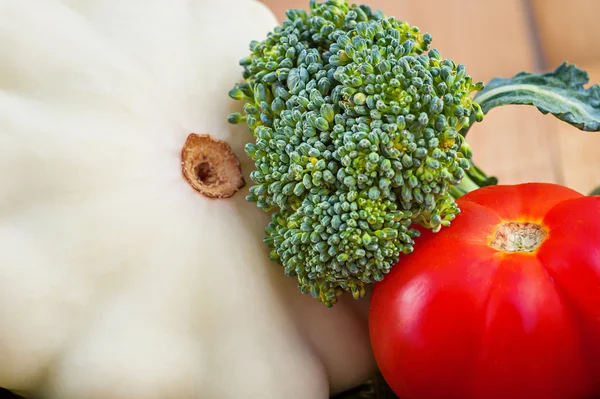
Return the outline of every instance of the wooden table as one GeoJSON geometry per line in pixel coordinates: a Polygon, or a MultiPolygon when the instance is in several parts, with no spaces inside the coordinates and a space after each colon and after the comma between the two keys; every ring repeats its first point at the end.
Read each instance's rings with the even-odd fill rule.
{"type": "MultiPolygon", "coordinates": [[[[550,71],[564,61],[568,61],[588,71],[592,82],[600,82],[600,36],[595,27],[597,17],[600,13],[600,0],[370,0],[363,0],[374,8],[383,10],[386,14],[408,22],[433,35],[433,46],[445,56],[465,65],[474,79],[486,82],[496,76],[509,77],[521,71],[550,71]]],[[[586,193],[600,184],[600,133],[582,132],[550,116],[545,116],[530,106],[508,106],[492,110],[482,123],[475,125],[469,133],[469,142],[473,148],[475,162],[489,174],[497,176],[503,184],[530,181],[556,182],[586,193]]],[[[307,8],[309,0],[263,0],[281,20],[287,8],[307,8]]]]}

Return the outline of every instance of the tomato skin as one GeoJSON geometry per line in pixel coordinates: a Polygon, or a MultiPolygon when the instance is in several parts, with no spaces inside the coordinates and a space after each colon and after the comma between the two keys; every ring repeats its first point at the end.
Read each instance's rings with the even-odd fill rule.
{"type": "Polygon", "coordinates": [[[465,195],[457,201],[462,213],[449,226],[438,233],[423,232],[412,254],[403,257],[387,276],[373,287],[369,316],[371,343],[380,370],[389,385],[401,399],[591,399],[600,396],[600,197],[587,197],[561,186],[543,183],[530,183],[518,185],[486,187],[465,195]],[[535,252],[502,252],[489,246],[497,225],[507,222],[530,222],[542,225],[549,234],[535,252]]]}

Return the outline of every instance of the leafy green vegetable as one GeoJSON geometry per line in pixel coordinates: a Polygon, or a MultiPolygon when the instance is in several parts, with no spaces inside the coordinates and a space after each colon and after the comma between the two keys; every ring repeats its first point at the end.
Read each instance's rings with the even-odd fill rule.
{"type": "Polygon", "coordinates": [[[591,196],[599,195],[600,197],[600,186],[596,188],[590,193],[590,197],[591,196]]]}
{"type": "Polygon", "coordinates": [[[596,84],[588,88],[583,87],[589,82],[588,73],[571,64],[564,63],[552,72],[541,74],[522,72],[511,78],[494,78],[475,96],[475,101],[479,103],[484,113],[497,106],[516,104],[535,105],[544,115],[549,113],[566,122],[584,131],[600,131],[600,87],[596,84]]]}

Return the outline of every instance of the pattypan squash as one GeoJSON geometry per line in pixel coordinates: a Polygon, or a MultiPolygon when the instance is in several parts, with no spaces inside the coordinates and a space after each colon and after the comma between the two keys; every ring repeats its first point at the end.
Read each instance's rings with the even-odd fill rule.
{"type": "Polygon", "coordinates": [[[243,150],[250,137],[247,128],[228,124],[228,115],[242,107],[227,95],[232,83],[241,79],[239,60],[248,54],[248,42],[261,39],[278,23],[265,5],[253,0],[0,0],[0,386],[30,398],[65,399],[187,399],[198,398],[323,399],[363,382],[373,367],[367,327],[367,298],[357,300],[345,295],[334,308],[328,308],[298,290],[296,280],[284,275],[270,257],[262,241],[270,216],[246,200],[253,163],[243,150]]]}

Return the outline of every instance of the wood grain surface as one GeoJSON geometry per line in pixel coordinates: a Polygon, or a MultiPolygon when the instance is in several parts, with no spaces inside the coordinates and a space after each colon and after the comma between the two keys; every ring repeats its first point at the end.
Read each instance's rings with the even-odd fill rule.
{"type": "Polygon", "coordinates": [[[600,37],[597,26],[600,15],[600,0],[530,0],[533,10],[533,17],[540,41],[541,48],[549,67],[560,64],[563,60],[575,63],[591,63],[600,61],[600,37]]]}
{"type": "MultiPolygon", "coordinates": [[[[595,33],[593,20],[600,12],[600,0],[571,0],[567,2],[559,0],[452,0],[363,0],[373,8],[383,10],[386,14],[408,22],[433,35],[432,47],[437,48],[443,56],[465,65],[469,74],[475,79],[485,82],[496,76],[509,77],[521,71],[542,71],[554,69],[562,60],[582,60],[577,64],[588,69],[595,82],[600,82],[600,36],[595,33]]],[[[507,106],[492,110],[481,123],[477,124],[470,130],[468,140],[473,148],[475,162],[489,174],[496,176],[504,183],[539,181],[561,183],[586,193],[600,184],[600,133],[584,133],[563,123],[550,116],[544,116],[531,106],[507,106]]],[[[282,21],[286,8],[308,8],[308,0],[262,0],[282,21]]]]}

